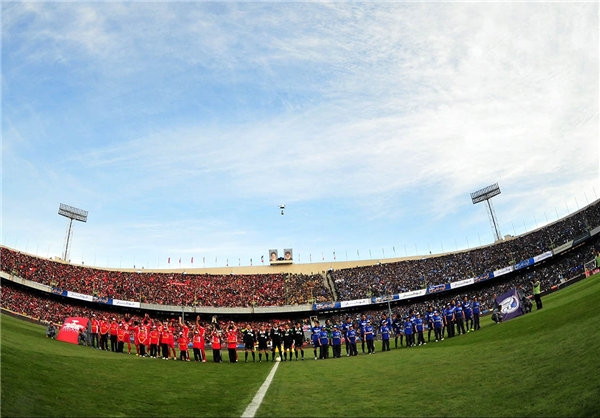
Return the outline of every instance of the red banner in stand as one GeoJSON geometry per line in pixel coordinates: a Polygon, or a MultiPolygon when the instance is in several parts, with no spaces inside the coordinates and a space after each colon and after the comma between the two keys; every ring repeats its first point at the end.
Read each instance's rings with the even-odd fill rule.
{"type": "Polygon", "coordinates": [[[86,330],[88,325],[88,319],[80,317],[68,317],[64,322],[57,336],[57,340],[66,342],[78,345],[78,334],[80,329],[86,330]]]}

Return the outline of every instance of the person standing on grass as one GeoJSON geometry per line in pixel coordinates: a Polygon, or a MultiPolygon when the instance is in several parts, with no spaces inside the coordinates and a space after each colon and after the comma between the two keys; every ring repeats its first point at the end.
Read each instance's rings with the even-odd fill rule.
{"type": "Polygon", "coordinates": [[[443,319],[439,312],[437,310],[433,312],[433,314],[432,319],[435,338],[435,342],[439,341],[444,340],[443,333],[443,319]]]}
{"type": "Polygon", "coordinates": [[[277,350],[279,354],[280,360],[283,360],[282,349],[281,345],[282,343],[282,334],[277,324],[273,324],[270,334],[270,338],[272,343],[272,360],[274,363],[277,350]]]}
{"type": "Polygon", "coordinates": [[[468,333],[469,332],[473,331],[473,310],[472,305],[468,298],[468,296],[464,296],[462,305],[463,307],[464,316],[465,320],[465,325],[468,333]]]}
{"type": "MultiPolygon", "coordinates": [[[[303,328],[301,322],[297,322],[293,330],[294,340],[294,347],[295,357],[298,361],[298,351],[301,351],[301,357],[304,361],[304,351],[303,347],[304,339],[304,333],[303,328]]],[[[291,361],[291,356],[290,359],[291,361]]]]}
{"type": "Polygon", "coordinates": [[[260,329],[257,335],[258,344],[259,358],[259,362],[262,362],[262,357],[264,353],[267,363],[268,361],[268,346],[269,334],[264,324],[260,326],[260,329]]]}
{"type": "Polygon", "coordinates": [[[465,317],[464,316],[464,310],[460,301],[457,301],[456,304],[454,313],[457,332],[459,336],[466,333],[464,322],[465,317]]]}
{"type": "Polygon", "coordinates": [[[454,309],[450,303],[448,303],[446,308],[444,311],[444,324],[446,329],[447,337],[450,338],[454,337],[454,309]]]}
{"type": "Polygon", "coordinates": [[[403,329],[404,325],[400,315],[398,314],[394,314],[394,317],[392,323],[395,339],[395,348],[398,348],[398,339],[400,339],[400,347],[402,347],[403,341],[403,329]]]}
{"type": "Polygon", "coordinates": [[[370,320],[367,320],[367,324],[364,329],[364,337],[366,341],[367,346],[368,354],[372,354],[375,353],[374,340],[375,336],[373,327],[370,320]]]}
{"type": "Polygon", "coordinates": [[[347,334],[351,324],[352,324],[352,318],[348,315],[345,322],[341,325],[341,329],[345,344],[345,348],[347,356],[350,356],[350,350],[349,341],[347,337],[347,334]]]}
{"type": "Polygon", "coordinates": [[[175,347],[175,342],[176,330],[172,320],[171,324],[168,324],[169,334],[169,346],[170,354],[172,354],[173,361],[177,359],[177,355],[175,347]]]}
{"type": "Polygon", "coordinates": [[[99,330],[99,322],[95,314],[92,314],[91,323],[91,336],[90,347],[97,349],[99,349],[99,340],[98,336],[99,330]]]}
{"type": "Polygon", "coordinates": [[[137,326],[137,338],[136,336],[137,342],[136,348],[138,351],[138,355],[143,358],[146,354],[146,345],[148,341],[148,333],[146,329],[147,328],[142,325],[144,324],[141,324],[137,326]]]}
{"type": "Polygon", "coordinates": [[[434,333],[433,314],[433,306],[429,305],[428,310],[425,314],[424,320],[427,327],[428,333],[428,338],[427,342],[431,342],[431,335],[433,331],[434,333]]]}
{"type": "Polygon", "coordinates": [[[122,353],[124,352],[124,348],[125,334],[127,333],[123,325],[123,323],[119,323],[118,325],[117,338],[117,342],[118,346],[117,347],[117,351],[118,353],[122,353]]]}
{"type": "Polygon", "coordinates": [[[204,361],[204,357],[202,356],[200,351],[201,339],[202,339],[199,334],[199,330],[195,330],[193,336],[192,342],[193,346],[193,350],[195,361],[195,362],[204,361]]]}
{"type": "Polygon", "coordinates": [[[201,325],[200,320],[200,316],[197,317],[196,326],[196,330],[198,331],[199,339],[199,348],[202,361],[202,362],[206,362],[205,344],[206,342],[206,328],[201,325]]]}
{"type": "Polygon", "coordinates": [[[534,279],[534,281],[531,281],[532,290],[534,299],[536,304],[536,310],[539,310],[543,308],[541,297],[541,284],[539,279],[534,279]]]}
{"type": "Polygon", "coordinates": [[[362,353],[365,354],[365,329],[367,325],[367,319],[366,314],[362,314],[360,320],[358,324],[360,333],[360,337],[362,349],[362,353]]]}
{"type": "Polygon", "coordinates": [[[134,341],[134,346],[136,350],[136,356],[139,356],[139,331],[142,325],[141,325],[137,320],[133,322],[133,327],[130,328],[134,341]]]}
{"type": "Polygon", "coordinates": [[[327,333],[326,325],[323,325],[319,333],[319,341],[320,353],[319,358],[322,359],[327,359],[328,357],[329,335],[328,331],[327,333]]]}
{"type": "Polygon", "coordinates": [[[425,324],[419,312],[418,311],[415,315],[415,319],[414,321],[415,327],[414,327],[416,339],[416,345],[421,345],[425,344],[424,337],[424,328],[425,324]]]}
{"type": "Polygon", "coordinates": [[[318,356],[317,352],[320,347],[320,345],[319,341],[321,328],[319,324],[319,321],[315,320],[314,325],[311,330],[312,332],[312,339],[314,355],[314,359],[317,360],[318,356]]]}
{"type": "Polygon", "coordinates": [[[413,323],[407,315],[404,319],[404,333],[406,338],[406,342],[407,348],[410,347],[414,346],[413,323]]]}
{"type": "Polygon", "coordinates": [[[245,361],[247,364],[248,356],[249,350],[252,354],[252,359],[255,363],[255,354],[256,334],[252,328],[251,324],[249,322],[247,326],[242,332],[245,349],[245,361]]]}
{"type": "Polygon", "coordinates": [[[233,323],[233,321],[231,321],[226,334],[227,343],[228,349],[229,359],[231,363],[235,363],[238,361],[237,356],[237,329],[233,323]]]}
{"type": "Polygon", "coordinates": [[[472,327],[474,331],[476,331],[480,329],[480,324],[481,304],[476,296],[475,298],[474,296],[472,305],[473,313],[473,323],[472,327]]]}
{"type": "Polygon", "coordinates": [[[118,338],[117,336],[119,327],[115,317],[113,317],[110,324],[110,334],[111,348],[111,352],[117,352],[118,346],[118,338]]]}
{"type": "Polygon", "coordinates": [[[190,361],[188,349],[188,339],[187,335],[185,335],[183,331],[180,331],[179,334],[178,342],[178,346],[180,351],[180,360],[183,361],[190,361]]]}
{"type": "Polygon", "coordinates": [[[151,330],[149,334],[150,352],[150,357],[153,358],[157,358],[158,356],[158,350],[160,339],[161,334],[158,331],[156,325],[153,325],[151,330]]]}
{"type": "Polygon", "coordinates": [[[100,332],[100,349],[103,350],[108,351],[108,343],[109,333],[110,327],[108,322],[107,321],[106,317],[105,317],[99,322],[100,332]]]}
{"type": "Polygon", "coordinates": [[[288,323],[286,323],[283,332],[284,359],[286,362],[289,353],[289,360],[292,361],[292,349],[295,336],[293,331],[290,327],[288,323]]]}
{"type": "Polygon", "coordinates": [[[357,334],[352,323],[351,323],[348,330],[347,334],[349,343],[350,353],[349,351],[350,356],[356,356],[358,355],[356,339],[357,338],[357,334]]]}
{"type": "Polygon", "coordinates": [[[221,342],[220,333],[221,332],[216,329],[215,328],[212,332],[211,337],[211,345],[213,352],[213,361],[216,363],[221,363],[222,361],[221,350],[221,342]]]}
{"type": "Polygon", "coordinates": [[[125,344],[127,342],[128,354],[131,354],[131,335],[133,331],[133,326],[130,319],[127,317],[122,321],[124,332],[123,340],[125,344]]]}
{"type": "Polygon", "coordinates": [[[390,351],[390,328],[388,324],[384,323],[380,328],[381,339],[382,343],[382,352],[389,351],[390,351]]]}
{"type": "Polygon", "coordinates": [[[342,334],[340,330],[339,329],[338,325],[334,325],[333,328],[331,340],[332,344],[333,358],[340,358],[341,356],[341,350],[342,334]]]}
{"type": "Polygon", "coordinates": [[[161,338],[160,342],[162,350],[162,359],[164,360],[168,360],[169,358],[170,339],[171,337],[167,324],[165,323],[163,326],[161,334],[161,338]]]}

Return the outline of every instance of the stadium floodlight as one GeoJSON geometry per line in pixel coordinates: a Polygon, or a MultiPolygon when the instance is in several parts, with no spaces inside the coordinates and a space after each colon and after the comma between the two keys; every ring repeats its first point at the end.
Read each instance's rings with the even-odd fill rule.
{"type": "Polygon", "coordinates": [[[501,240],[501,235],[495,211],[492,203],[491,198],[500,194],[501,192],[497,182],[494,184],[486,187],[475,192],[471,193],[472,203],[475,204],[485,201],[488,215],[492,229],[494,235],[495,241],[501,240]]]}
{"type": "Polygon", "coordinates": [[[87,222],[88,211],[80,209],[67,205],[61,203],[59,206],[58,214],[65,217],[69,219],[65,240],[65,245],[63,255],[63,260],[68,262],[69,254],[69,243],[70,243],[73,231],[73,220],[83,222],[87,222]]]}

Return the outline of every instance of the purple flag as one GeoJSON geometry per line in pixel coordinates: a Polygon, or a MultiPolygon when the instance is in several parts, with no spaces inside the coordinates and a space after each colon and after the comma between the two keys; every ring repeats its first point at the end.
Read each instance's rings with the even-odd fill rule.
{"type": "Polygon", "coordinates": [[[521,302],[516,289],[514,288],[509,291],[497,297],[496,300],[501,307],[502,316],[504,321],[511,319],[518,316],[522,315],[521,302]]]}

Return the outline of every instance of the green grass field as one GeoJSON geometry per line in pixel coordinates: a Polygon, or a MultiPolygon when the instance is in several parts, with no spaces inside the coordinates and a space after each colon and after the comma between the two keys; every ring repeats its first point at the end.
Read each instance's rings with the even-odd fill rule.
{"type": "MultiPolygon", "coordinates": [[[[315,361],[309,349],[305,362],[282,362],[256,416],[600,416],[600,310],[600,277],[595,276],[544,298],[544,309],[499,325],[492,324],[489,317],[484,318],[481,331],[424,346],[356,357],[315,361]]],[[[240,352],[241,364],[187,363],[147,359],[109,353],[46,339],[44,327],[1,315],[1,415],[7,416],[240,416],[248,405],[272,368],[274,363],[244,363],[240,352]]]]}

